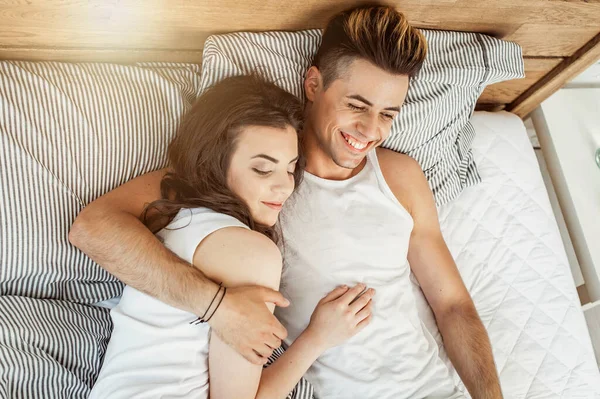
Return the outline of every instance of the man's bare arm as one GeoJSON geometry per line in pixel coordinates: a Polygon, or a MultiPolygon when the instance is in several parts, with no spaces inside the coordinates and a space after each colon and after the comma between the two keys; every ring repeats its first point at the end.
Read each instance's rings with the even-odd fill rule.
{"type": "Polygon", "coordinates": [[[147,174],[119,187],[89,204],[78,216],[69,233],[70,242],[82,250],[88,256],[126,284],[155,297],[168,304],[196,314],[201,314],[202,306],[216,291],[216,285],[205,277],[201,272],[169,251],[139,219],[146,204],[160,198],[160,182],[166,171],[162,170],[147,174]]]}
{"type": "Polygon", "coordinates": [[[464,285],[441,234],[415,233],[412,238],[409,253],[409,261],[425,295],[433,310],[448,355],[465,385],[473,398],[502,398],[501,390],[489,338],[470,296],[464,285]]]}
{"type": "Polygon", "coordinates": [[[461,278],[455,263],[445,243],[440,229],[436,206],[431,191],[420,167],[414,160],[399,154],[389,154],[385,151],[380,157],[385,178],[392,190],[413,216],[414,226],[409,247],[408,258],[411,267],[433,311],[449,357],[473,398],[503,398],[488,335],[481,321],[471,298],[461,278]]]}
{"type": "MultiPolygon", "coordinates": [[[[217,290],[217,285],[196,268],[178,257],[166,248],[139,219],[146,205],[160,198],[160,182],[167,170],[161,170],[141,176],[126,183],[92,202],[80,213],[70,231],[69,240],[100,265],[123,282],[164,302],[197,315],[203,314],[217,290]]],[[[271,352],[268,348],[278,347],[288,333],[266,307],[264,302],[272,302],[279,306],[287,306],[287,301],[277,292],[264,287],[239,287],[228,291],[225,299],[209,323],[221,338],[249,360],[257,364],[264,363],[271,352]]]]}

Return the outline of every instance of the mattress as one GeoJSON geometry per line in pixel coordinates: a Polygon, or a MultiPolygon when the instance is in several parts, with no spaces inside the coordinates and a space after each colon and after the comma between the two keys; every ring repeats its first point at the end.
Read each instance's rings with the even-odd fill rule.
{"type": "MultiPolygon", "coordinates": [[[[514,115],[506,112],[494,113],[476,112],[472,118],[476,132],[473,151],[483,182],[474,187],[467,188],[458,199],[440,208],[439,213],[443,234],[490,337],[505,398],[600,398],[600,377],[586,324],[557,225],[534,153],[522,121],[514,115]]],[[[466,392],[463,384],[447,358],[432,313],[418,289],[420,316],[439,342],[441,355],[452,370],[456,382],[466,392]]]]}
{"type": "MultiPolygon", "coordinates": [[[[567,259],[537,161],[522,121],[513,114],[476,112],[471,119],[477,132],[473,144],[474,155],[483,182],[464,191],[459,198],[439,209],[442,232],[490,337],[504,395],[506,399],[533,398],[600,398],[600,377],[589,335],[567,259]]],[[[446,355],[433,315],[414,278],[420,317],[439,343],[441,356],[451,370],[456,382],[468,396],[467,391],[446,355]]],[[[114,300],[101,304],[112,308],[114,300]]]]}

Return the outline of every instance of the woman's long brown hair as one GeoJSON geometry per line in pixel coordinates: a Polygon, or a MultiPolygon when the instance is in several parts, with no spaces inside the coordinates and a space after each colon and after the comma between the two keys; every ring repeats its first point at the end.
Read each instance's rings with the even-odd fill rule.
{"type": "MultiPolygon", "coordinates": [[[[143,214],[144,223],[155,233],[169,224],[181,209],[205,207],[234,217],[252,229],[265,235],[277,242],[277,235],[274,228],[258,223],[252,219],[249,209],[245,202],[231,191],[227,184],[227,173],[232,155],[236,148],[238,136],[243,128],[249,126],[260,126],[280,128],[291,126],[297,131],[299,139],[298,151],[301,151],[300,134],[302,127],[302,104],[296,97],[257,75],[231,77],[225,79],[205,91],[191,109],[184,117],[176,136],[168,147],[168,158],[171,171],[164,176],[161,182],[161,199],[153,202],[147,206],[143,214]]],[[[300,183],[304,167],[304,159],[301,155],[293,176],[296,188],[300,183]]]]}

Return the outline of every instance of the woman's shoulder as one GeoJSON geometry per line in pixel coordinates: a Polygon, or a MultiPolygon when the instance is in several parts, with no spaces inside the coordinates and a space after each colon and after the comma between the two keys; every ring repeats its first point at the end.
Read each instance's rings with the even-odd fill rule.
{"type": "Polygon", "coordinates": [[[209,236],[216,232],[224,229],[233,228],[240,230],[249,230],[247,226],[237,219],[229,215],[217,212],[207,208],[185,208],[180,210],[176,216],[167,226],[157,233],[157,237],[163,242],[163,244],[177,255],[186,261],[192,263],[194,254],[198,246],[209,236]]]}
{"type": "Polygon", "coordinates": [[[205,207],[199,207],[195,208],[181,208],[173,219],[165,228],[165,230],[180,229],[199,224],[209,226],[206,224],[228,224],[247,228],[246,225],[234,217],[205,207]]]}
{"type": "Polygon", "coordinates": [[[206,208],[195,208],[193,209],[182,209],[178,215],[171,224],[180,225],[199,225],[203,227],[207,234],[206,238],[210,237],[214,244],[222,248],[227,248],[232,250],[233,255],[238,254],[260,258],[281,259],[281,254],[276,244],[269,238],[265,235],[251,229],[235,217],[206,208]]]}
{"type": "Polygon", "coordinates": [[[282,265],[282,257],[278,247],[274,242],[264,235],[255,231],[236,227],[229,227],[215,231],[204,239],[197,248],[193,258],[194,264],[198,267],[210,278],[216,281],[222,281],[227,284],[243,285],[248,284],[256,284],[268,286],[274,288],[278,288],[282,265]]]}
{"type": "Polygon", "coordinates": [[[252,230],[233,227],[220,229],[209,235],[199,247],[197,253],[202,253],[202,247],[224,259],[235,262],[242,261],[248,264],[254,263],[265,262],[274,263],[281,262],[282,257],[278,247],[271,239],[260,233],[252,230]]]}

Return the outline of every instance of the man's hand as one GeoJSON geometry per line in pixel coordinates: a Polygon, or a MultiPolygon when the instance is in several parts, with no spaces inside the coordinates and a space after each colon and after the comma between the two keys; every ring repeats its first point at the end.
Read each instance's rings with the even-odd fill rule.
{"type": "Polygon", "coordinates": [[[255,286],[247,286],[243,287],[228,288],[227,293],[221,305],[209,323],[214,331],[224,342],[232,347],[249,361],[260,366],[266,363],[273,350],[281,346],[281,341],[287,337],[287,331],[267,307],[265,303],[271,303],[281,307],[287,307],[289,302],[281,293],[265,287],[255,286]]]}

